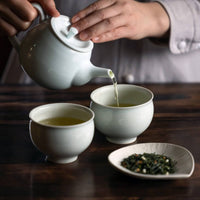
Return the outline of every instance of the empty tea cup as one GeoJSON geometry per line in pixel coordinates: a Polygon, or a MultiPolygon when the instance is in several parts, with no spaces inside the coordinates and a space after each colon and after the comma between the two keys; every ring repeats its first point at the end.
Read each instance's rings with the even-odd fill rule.
{"type": "Polygon", "coordinates": [[[91,93],[91,102],[90,106],[96,115],[94,120],[96,129],[106,136],[107,140],[113,143],[120,144],[126,144],[134,142],[140,134],[146,130],[150,124],[152,120],[154,111],[153,98],[153,94],[150,90],[140,86],[125,84],[118,84],[117,89],[118,87],[119,103],[119,107],[117,107],[114,93],[114,89],[113,85],[104,86],[99,88],[95,90],[91,93]]]}
{"type": "Polygon", "coordinates": [[[30,119],[29,127],[31,140],[36,147],[47,156],[47,160],[57,163],[69,163],[75,161],[82,152],[89,146],[92,141],[94,134],[94,114],[91,109],[81,105],[69,103],[53,103],[39,106],[30,111],[29,115],[30,119]]]}

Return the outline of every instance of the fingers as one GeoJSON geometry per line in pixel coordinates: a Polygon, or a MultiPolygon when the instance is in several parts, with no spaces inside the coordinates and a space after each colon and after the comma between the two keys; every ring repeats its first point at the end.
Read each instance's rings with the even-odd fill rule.
{"type": "Polygon", "coordinates": [[[43,8],[45,13],[52,16],[56,17],[60,15],[55,6],[55,4],[54,0],[0,0],[0,32],[6,34],[6,35],[11,36],[15,35],[18,31],[25,30],[29,27],[32,22],[37,16],[38,15],[37,11],[31,4],[31,2],[36,2],[40,3],[43,8]]]}
{"type": "Polygon", "coordinates": [[[95,43],[99,43],[106,42],[119,39],[123,37],[125,37],[128,32],[128,28],[123,26],[124,27],[119,27],[114,29],[111,31],[104,33],[103,34],[93,38],[92,41],[95,43]]]}
{"type": "MultiPolygon", "coordinates": [[[[1,0],[0,9],[0,26],[1,32],[2,32],[9,36],[16,34],[17,30],[26,30],[30,25],[30,21],[27,20],[33,17],[35,17],[28,14],[26,15],[25,9],[23,9],[21,13],[23,12],[24,13],[23,15],[23,19],[19,16],[22,16],[18,13],[16,8],[15,8],[17,1],[15,1],[12,5],[14,6],[10,6],[11,1],[7,1],[8,4],[3,4],[1,0]]],[[[34,14],[34,10],[37,17],[37,13],[33,8],[33,12],[34,14]]],[[[28,6],[24,4],[24,7],[28,6]]],[[[3,2],[5,2],[4,0],[3,2]]]]}
{"type": "Polygon", "coordinates": [[[88,29],[84,31],[79,34],[80,39],[84,40],[88,40],[93,38],[95,37],[111,31],[118,28],[119,27],[124,26],[125,22],[125,18],[121,17],[121,15],[117,15],[117,16],[106,18],[105,20],[101,21],[98,23],[92,26],[88,29]]]}
{"type": "Polygon", "coordinates": [[[14,0],[16,1],[12,0],[9,0],[7,4],[6,6],[5,4],[5,9],[11,9],[9,10],[13,12],[13,13],[24,21],[32,21],[37,17],[37,13],[36,9],[34,9],[30,2],[26,0],[14,0]]]}
{"type": "Polygon", "coordinates": [[[58,10],[57,11],[56,6],[54,0],[28,0],[31,2],[38,2],[40,5],[41,3],[41,5],[45,12],[46,13],[51,16],[54,17],[58,17],[60,14],[58,10]]]}
{"type": "Polygon", "coordinates": [[[81,19],[96,11],[107,7],[110,6],[115,3],[115,0],[100,0],[98,1],[97,1],[94,3],[90,5],[86,8],[75,15],[72,19],[72,23],[75,23],[81,19]]]}
{"type": "Polygon", "coordinates": [[[131,6],[134,1],[130,0],[100,0],[92,4],[85,9],[81,11],[72,18],[72,26],[79,30],[79,38],[82,40],[92,40],[95,42],[101,42],[116,39],[127,36],[127,33],[125,31],[130,24],[130,21],[135,21],[129,17],[132,15],[133,11],[131,6]],[[118,34],[117,30],[121,32],[124,34],[118,34]]]}
{"type": "Polygon", "coordinates": [[[0,35],[4,35],[11,36],[15,35],[17,32],[18,31],[14,28],[15,27],[11,25],[1,18],[0,19],[0,35]]]}
{"type": "Polygon", "coordinates": [[[30,23],[29,21],[25,21],[20,18],[8,8],[5,8],[4,13],[2,13],[3,20],[4,18],[7,22],[15,27],[17,28],[15,29],[21,30],[25,30],[29,27],[30,23]]]}
{"type": "Polygon", "coordinates": [[[78,32],[80,32],[85,29],[94,25],[104,20],[112,17],[117,15],[121,12],[119,6],[117,5],[111,5],[113,6],[109,6],[103,9],[98,10],[93,13],[92,13],[81,20],[74,24],[72,25],[80,31],[78,32]]]}
{"type": "MultiPolygon", "coordinates": [[[[90,14],[80,20],[74,24],[72,26],[78,29],[79,33],[80,33],[79,36],[81,40],[88,40],[94,37],[95,36],[102,34],[103,32],[107,32],[120,26],[124,23],[124,17],[121,17],[121,9],[120,4],[118,4],[113,1],[105,1],[107,2],[103,7],[103,4],[99,4],[102,6],[93,6],[93,4],[78,14],[83,13],[85,13],[80,16],[82,17],[89,13],[90,14]],[[90,9],[89,10],[89,11],[86,10],[90,9]],[[91,11],[95,10],[94,11],[94,12],[91,11]]],[[[96,2],[96,4],[100,2],[104,2],[104,0],[103,0],[96,2]]],[[[72,22],[74,18],[76,21],[77,14],[72,20],[72,22]]]]}
{"type": "Polygon", "coordinates": [[[30,25],[32,20],[37,16],[37,12],[30,3],[26,0],[8,0],[6,1],[0,0],[0,32],[6,34],[7,36],[11,36],[15,35],[18,31],[22,30],[26,30],[30,25]]]}

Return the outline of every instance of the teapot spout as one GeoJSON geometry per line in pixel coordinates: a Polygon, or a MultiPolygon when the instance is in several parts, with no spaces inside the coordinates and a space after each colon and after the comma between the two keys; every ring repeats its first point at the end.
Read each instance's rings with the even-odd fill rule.
{"type": "Polygon", "coordinates": [[[76,85],[83,85],[90,81],[92,79],[98,77],[110,78],[113,79],[115,77],[114,74],[111,69],[108,69],[99,67],[92,65],[90,65],[89,68],[84,68],[77,73],[73,79],[73,83],[71,84],[76,85]]]}
{"type": "Polygon", "coordinates": [[[111,69],[104,68],[95,66],[93,65],[91,69],[91,77],[93,78],[97,77],[112,78],[110,79],[114,78],[114,74],[111,69]]]}

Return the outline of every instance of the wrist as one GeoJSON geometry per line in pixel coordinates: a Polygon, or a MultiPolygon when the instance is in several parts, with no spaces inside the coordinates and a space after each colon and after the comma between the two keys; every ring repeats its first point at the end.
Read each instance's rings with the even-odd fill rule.
{"type": "Polygon", "coordinates": [[[162,5],[160,3],[156,2],[149,2],[151,3],[146,3],[146,7],[149,20],[149,23],[147,33],[148,33],[147,36],[148,37],[165,38],[169,36],[168,35],[170,27],[170,20],[168,15],[166,11],[162,5]]]}

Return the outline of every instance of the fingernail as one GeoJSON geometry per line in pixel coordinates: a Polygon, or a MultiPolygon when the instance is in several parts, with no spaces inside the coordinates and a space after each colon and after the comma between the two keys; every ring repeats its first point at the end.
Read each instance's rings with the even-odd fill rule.
{"type": "Polygon", "coordinates": [[[74,17],[72,20],[73,23],[75,23],[81,19],[78,17],[74,17]]]}
{"type": "Polygon", "coordinates": [[[98,41],[99,39],[99,37],[97,37],[93,38],[94,41],[98,41]]]}
{"type": "Polygon", "coordinates": [[[61,16],[60,15],[60,12],[57,10],[54,11],[54,16],[57,17],[61,16]]]}
{"type": "Polygon", "coordinates": [[[88,34],[84,32],[83,31],[80,35],[80,38],[83,40],[87,40],[88,38],[88,34]]]}

